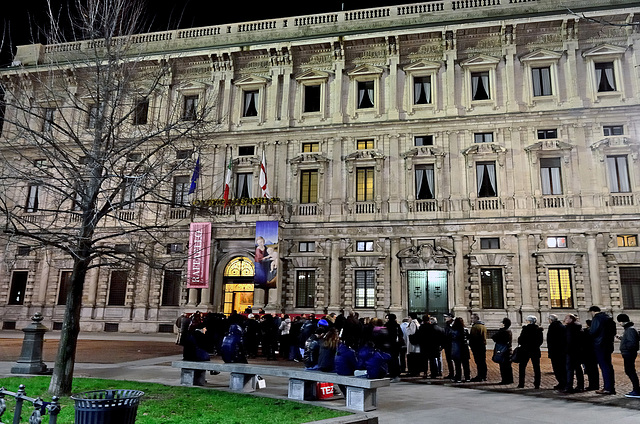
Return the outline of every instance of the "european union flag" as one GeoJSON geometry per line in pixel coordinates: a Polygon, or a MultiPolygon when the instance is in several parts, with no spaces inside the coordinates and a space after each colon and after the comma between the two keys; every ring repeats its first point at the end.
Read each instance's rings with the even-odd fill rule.
{"type": "Polygon", "coordinates": [[[190,194],[194,193],[196,189],[197,181],[199,179],[200,169],[200,162],[199,157],[198,157],[192,176],[189,190],[188,194],[190,194]]]}

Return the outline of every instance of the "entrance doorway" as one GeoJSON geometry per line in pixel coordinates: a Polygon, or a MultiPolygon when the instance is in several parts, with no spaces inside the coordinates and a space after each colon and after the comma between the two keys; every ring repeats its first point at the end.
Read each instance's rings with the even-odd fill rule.
{"type": "Polygon", "coordinates": [[[427,314],[437,317],[440,326],[444,322],[443,318],[443,314],[448,312],[447,275],[447,270],[410,270],[407,272],[408,280],[409,308],[409,313],[414,312],[420,315],[427,314]]]}
{"type": "Polygon", "coordinates": [[[225,268],[223,279],[224,287],[223,312],[228,315],[234,310],[241,313],[249,306],[253,306],[254,294],[254,285],[253,281],[254,275],[254,265],[252,260],[246,257],[236,257],[229,262],[225,268]]]}

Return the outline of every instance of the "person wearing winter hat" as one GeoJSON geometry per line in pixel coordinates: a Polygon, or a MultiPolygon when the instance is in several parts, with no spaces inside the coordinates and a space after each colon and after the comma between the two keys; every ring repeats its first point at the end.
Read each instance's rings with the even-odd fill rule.
{"type": "Polygon", "coordinates": [[[640,338],[637,331],[634,327],[634,323],[630,321],[628,314],[619,314],[616,319],[624,329],[623,336],[616,336],[620,341],[620,351],[623,358],[624,366],[624,371],[632,383],[633,390],[625,395],[626,397],[633,398],[640,398],[640,382],[635,367],[635,362],[640,345],[640,338]]]}

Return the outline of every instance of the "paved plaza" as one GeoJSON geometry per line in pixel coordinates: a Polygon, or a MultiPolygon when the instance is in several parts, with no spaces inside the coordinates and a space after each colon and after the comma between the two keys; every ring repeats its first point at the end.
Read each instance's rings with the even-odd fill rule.
{"type": "MultiPolygon", "coordinates": [[[[500,380],[497,364],[489,363],[488,382],[454,384],[446,380],[402,377],[402,381],[378,390],[378,409],[366,415],[378,417],[380,423],[388,424],[415,423],[493,423],[582,423],[610,422],[618,424],[640,422],[640,399],[628,399],[622,395],[630,390],[630,385],[622,370],[622,361],[618,354],[614,355],[617,396],[603,396],[590,392],[568,395],[556,393],[552,388],[555,384],[546,352],[542,352],[542,389],[533,389],[532,374],[527,376],[527,387],[517,390],[516,385],[500,386],[493,384],[500,380]]],[[[170,385],[179,385],[180,370],[169,367],[171,361],[181,359],[181,348],[174,344],[174,335],[112,334],[81,334],[77,355],[76,376],[155,382],[170,385]]],[[[1,331],[0,336],[0,376],[10,376],[10,369],[20,355],[22,331],[1,331]]],[[[267,389],[260,391],[259,395],[287,397],[287,380],[267,377],[267,389]]],[[[44,347],[44,361],[52,367],[58,342],[56,333],[51,332],[46,335],[44,347]]],[[[217,376],[207,376],[208,386],[217,389],[228,390],[228,375],[221,374],[217,376]]],[[[342,409],[343,400],[337,399],[323,403],[329,407],[342,409]]],[[[278,364],[296,367],[295,363],[279,360],[278,364]]],[[[251,363],[261,363],[263,359],[255,359],[251,363]]],[[[517,382],[517,369],[514,365],[514,374],[517,382]]],[[[264,421],[256,417],[256,424],[264,421]]],[[[273,361],[263,361],[273,366],[273,361]]]]}

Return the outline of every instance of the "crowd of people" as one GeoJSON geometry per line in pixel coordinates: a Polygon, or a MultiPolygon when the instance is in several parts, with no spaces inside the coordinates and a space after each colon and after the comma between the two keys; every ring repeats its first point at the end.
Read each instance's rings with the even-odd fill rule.
{"type": "MultiPolygon", "coordinates": [[[[458,383],[487,381],[487,328],[477,313],[471,314],[470,326],[465,325],[464,318],[445,313],[442,327],[435,316],[418,317],[414,312],[399,322],[394,314],[388,314],[385,320],[377,318],[361,318],[354,312],[347,315],[333,313],[317,319],[314,314],[296,316],[263,314],[205,314],[196,313],[190,316],[183,314],[176,323],[180,330],[177,342],[184,347],[184,360],[209,360],[211,355],[220,355],[225,362],[243,362],[261,355],[268,360],[276,360],[278,355],[284,360],[302,362],[305,368],[347,375],[364,375],[370,378],[389,377],[396,383],[402,375],[449,379],[458,383]],[[471,377],[471,355],[475,364],[475,377],[471,377]],[[447,376],[443,374],[446,364],[447,376]]],[[[627,314],[618,314],[617,319],[623,329],[622,336],[617,336],[617,327],[612,317],[593,305],[589,311],[592,317],[583,328],[577,315],[568,314],[562,319],[552,314],[548,316],[547,349],[557,384],[553,388],[565,394],[591,390],[603,395],[616,394],[612,358],[615,337],[619,337],[625,372],[634,389],[625,396],[640,398],[640,387],[635,367],[640,338],[627,314]],[[602,373],[603,388],[599,387],[602,373]]],[[[514,344],[510,318],[502,319],[501,328],[491,336],[495,346],[489,360],[498,363],[502,385],[514,384],[513,362],[518,364],[518,388],[524,388],[529,362],[533,371],[533,388],[541,388],[540,361],[544,339],[543,329],[535,316],[528,316],[514,344]]]]}

